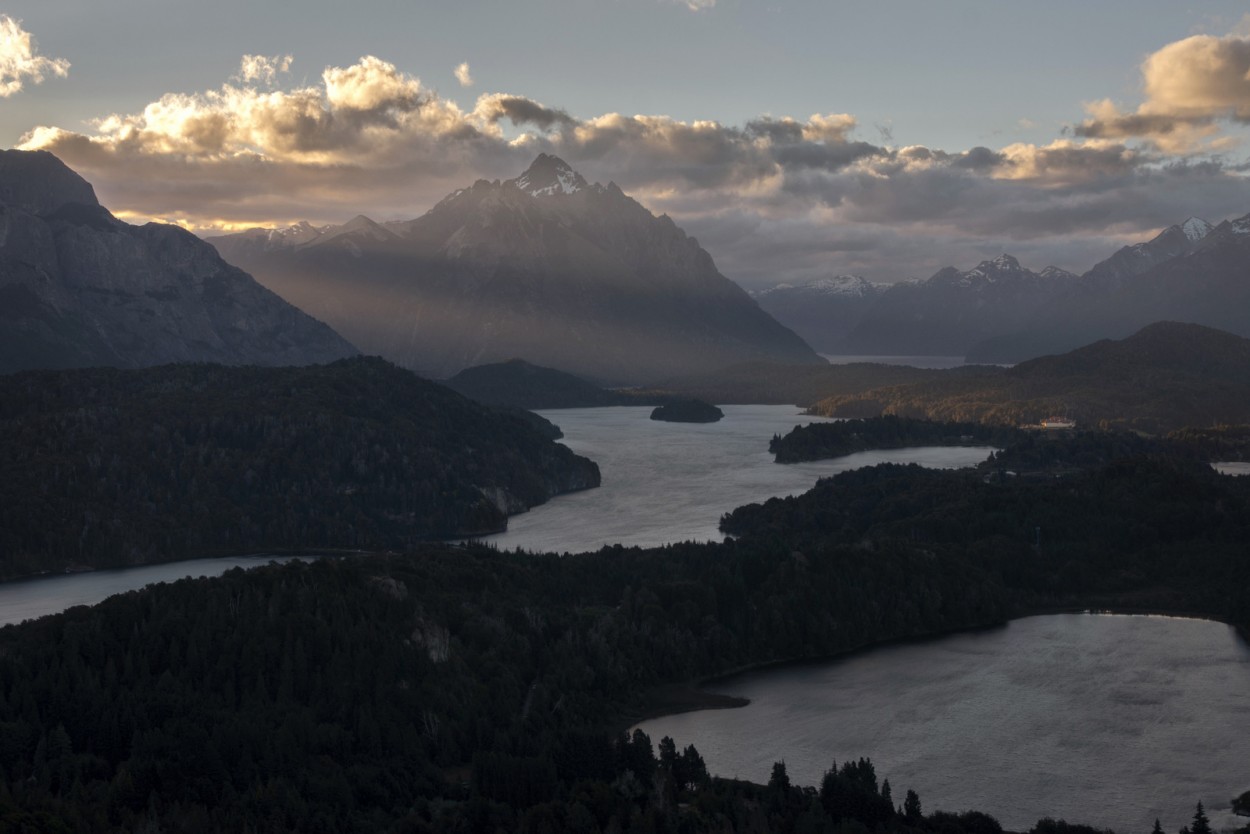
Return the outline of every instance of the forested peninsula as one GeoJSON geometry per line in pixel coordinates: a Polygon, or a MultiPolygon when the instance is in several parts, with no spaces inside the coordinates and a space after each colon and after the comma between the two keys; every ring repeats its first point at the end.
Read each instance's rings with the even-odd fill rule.
{"type": "Polygon", "coordinates": [[[565,492],[598,486],[598,466],[551,439],[552,427],[536,415],[489,408],[377,358],[357,358],[303,368],[230,367],[207,364],[172,365],[140,370],[94,369],[25,372],[0,378],[0,579],[48,571],[138,564],[222,553],[298,548],[400,549],[426,539],[484,534],[505,529],[507,517],[565,492]]]}

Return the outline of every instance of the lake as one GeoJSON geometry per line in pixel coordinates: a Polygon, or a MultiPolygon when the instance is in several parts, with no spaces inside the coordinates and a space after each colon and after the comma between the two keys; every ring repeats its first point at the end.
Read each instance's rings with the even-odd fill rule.
{"type": "Polygon", "coordinates": [[[1250,462],[1216,462],[1211,465],[1222,474],[1238,476],[1250,475],[1250,462]]]}
{"type": "Polygon", "coordinates": [[[0,583],[0,626],[59,612],[77,605],[94,605],[115,594],[137,589],[157,582],[169,582],[188,577],[218,576],[235,567],[252,568],[267,564],[271,561],[285,562],[294,558],[309,559],[316,557],[254,555],[248,556],[188,560],[163,564],[45,576],[0,583]]]}
{"type": "MultiPolygon", "coordinates": [[[[977,464],[988,456],[992,447],[937,447],[861,453],[834,460],[794,465],[775,464],[767,448],[771,436],[823,418],[804,416],[793,406],[724,406],[725,418],[714,424],[687,424],[650,421],[650,406],[541,411],[543,415],[563,428],[566,445],[600,463],[603,479],[601,488],[559,497],[524,514],[510,518],[508,532],[484,539],[501,547],[562,552],[592,551],[606,544],[652,546],[688,540],[722,540],[718,527],[720,516],[745,503],[807,491],[819,477],[880,462],[915,462],[934,467],[957,467],[977,464]]],[[[95,604],[114,594],[189,576],[216,576],[233,567],[256,567],[272,559],[264,555],[217,559],[200,559],[148,566],[43,577],[0,584],[0,625],[58,612],[75,605],[95,604]]]]}
{"type": "Polygon", "coordinates": [[[854,468],[885,462],[914,462],[929,467],[952,468],[976,465],[987,458],[993,447],[928,447],[859,453],[842,458],[801,464],[776,464],[767,446],[771,437],[801,425],[825,420],[803,414],[794,406],[726,405],[723,420],[708,424],[671,423],[650,420],[651,407],[627,407],[551,410],[538,412],[562,428],[565,445],[599,463],[603,480],[600,488],[563,496],[509,519],[507,531],[484,539],[506,549],[518,547],[533,551],[582,552],[617,543],[647,547],[685,541],[721,541],[724,535],[717,529],[721,516],[741,505],[806,492],[819,478],[854,468]]]}
{"type": "Polygon", "coordinates": [[[965,362],[965,356],[915,355],[841,355],[819,354],[831,364],[837,365],[861,363],[869,363],[893,365],[902,365],[925,369],[949,369],[963,366],[965,362]]]}
{"type": "Polygon", "coordinates": [[[782,667],[746,674],[707,686],[710,690],[751,699],[746,708],[697,712],[654,719],[640,725],[654,743],[670,735],[679,747],[694,743],[712,773],[766,783],[773,763],[784,758],[792,783],[817,786],[831,761],[871,757],[879,779],[888,778],[898,805],[909,788],[918,791],[924,811],[978,809],[994,815],[1007,829],[1026,830],[1045,815],[1136,834],[1148,832],[1157,816],[1167,832],[1190,823],[1196,801],[1202,800],[1216,828],[1234,824],[1229,799],[1250,787],[1250,649],[1231,627],[1216,622],[1168,617],[1067,614],[1016,619],[1005,627],[871,649],[835,661],[782,667]]]}

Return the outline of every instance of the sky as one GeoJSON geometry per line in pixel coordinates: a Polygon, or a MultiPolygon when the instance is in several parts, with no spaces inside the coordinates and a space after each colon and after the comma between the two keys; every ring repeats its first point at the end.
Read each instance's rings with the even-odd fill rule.
{"type": "Polygon", "coordinates": [[[1213,222],[1250,213],[1250,15],[1244,2],[880,0],[870,2],[726,0],[352,0],[247,0],[8,0],[0,4],[0,146],[51,151],[92,182],[102,203],[128,222],[174,221],[201,233],[258,226],[342,222],[361,213],[380,221],[416,217],[456,187],[518,175],[539,152],[557,153],[592,181],[615,182],[655,213],[667,213],[707,248],[725,275],[750,288],[854,273],[882,283],[929,275],[948,264],[966,269],[1006,251],[1034,270],[1051,264],[1080,273],[1121,246],[1197,215],[1213,222]]]}

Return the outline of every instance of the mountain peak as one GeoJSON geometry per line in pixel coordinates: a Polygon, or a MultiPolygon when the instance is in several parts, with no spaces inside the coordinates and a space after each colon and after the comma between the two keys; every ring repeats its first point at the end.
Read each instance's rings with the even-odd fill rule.
{"type": "Polygon", "coordinates": [[[1195,242],[1205,237],[1214,227],[1206,221],[1200,218],[1190,217],[1181,225],[1181,230],[1189,241],[1195,242]]]}
{"type": "Polygon", "coordinates": [[[92,206],[99,206],[92,186],[53,154],[43,151],[0,150],[0,204],[28,213],[41,216],[51,215],[66,204],[74,203],[92,206]]]}
{"type": "Polygon", "coordinates": [[[981,267],[991,266],[1001,270],[1005,269],[1010,270],[1020,270],[1020,264],[1016,258],[1008,254],[1004,253],[991,261],[986,261],[979,265],[981,267]]]}
{"type": "Polygon", "coordinates": [[[519,177],[509,182],[517,188],[536,197],[560,194],[571,194],[589,187],[587,181],[563,160],[556,156],[540,153],[526,171],[519,177]]]}

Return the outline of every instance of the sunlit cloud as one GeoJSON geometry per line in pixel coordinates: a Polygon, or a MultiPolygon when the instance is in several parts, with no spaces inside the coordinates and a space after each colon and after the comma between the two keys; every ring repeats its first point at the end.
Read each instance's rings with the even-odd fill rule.
{"type": "Polygon", "coordinates": [[[164,219],[199,230],[343,221],[360,212],[382,220],[416,217],[451,191],[478,180],[515,177],[541,152],[559,154],[592,181],[614,182],[652,211],[667,213],[709,247],[726,274],[751,284],[855,271],[879,281],[926,275],[947,264],[968,266],[1000,251],[1079,271],[1122,243],[1139,240],[1191,214],[1214,220],[1249,211],[1243,172],[1217,159],[1170,155],[1162,145],[1118,136],[1068,135],[1047,143],[1020,143],[953,151],[919,145],[895,146],[890,133],[868,128],[869,142],[853,113],[827,112],[806,116],[763,115],[738,125],[653,114],[579,115],[520,94],[487,92],[465,107],[389,62],[369,55],[348,66],[328,67],[311,83],[290,80],[291,57],[244,56],[239,72],[219,88],[197,93],[168,93],[134,112],[104,115],[86,131],[40,125],[22,138],[22,148],[51,150],[93,182],[102,201],[128,219],[164,219]]]}
{"type": "Polygon", "coordinates": [[[40,84],[49,76],[66,77],[71,66],[68,60],[60,58],[50,59],[37,54],[37,45],[31,34],[22,28],[21,22],[7,15],[0,15],[0,98],[7,98],[21,91],[27,83],[40,84]]]}
{"type": "Polygon", "coordinates": [[[462,87],[470,87],[474,85],[474,80],[472,77],[469,64],[464,62],[455,67],[454,74],[457,80],[462,87]]]}
{"type": "Polygon", "coordinates": [[[279,74],[288,73],[293,62],[293,55],[278,56],[244,55],[241,61],[240,70],[233,79],[246,83],[254,82],[272,85],[277,81],[279,74]]]}
{"type": "Polygon", "coordinates": [[[1220,123],[1250,124],[1250,36],[1240,29],[1226,36],[1196,35],[1166,45],[1146,58],[1141,67],[1144,101],[1134,110],[1123,110],[1110,100],[1099,100],[1086,105],[1088,118],[1074,127],[1074,134],[1079,137],[1106,139],[1142,138],[1150,141],[1163,151],[1174,153],[1201,152],[1229,147],[1234,140],[1221,134],[1220,123]]]}

